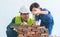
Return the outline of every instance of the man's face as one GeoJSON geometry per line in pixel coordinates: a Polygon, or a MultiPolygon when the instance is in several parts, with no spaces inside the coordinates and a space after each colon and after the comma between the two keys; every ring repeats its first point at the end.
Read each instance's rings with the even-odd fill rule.
{"type": "Polygon", "coordinates": [[[21,16],[22,20],[27,21],[27,20],[29,17],[29,13],[22,13],[21,16]]]}
{"type": "Polygon", "coordinates": [[[39,15],[40,9],[41,8],[32,8],[32,11],[31,11],[33,15],[39,15]]]}

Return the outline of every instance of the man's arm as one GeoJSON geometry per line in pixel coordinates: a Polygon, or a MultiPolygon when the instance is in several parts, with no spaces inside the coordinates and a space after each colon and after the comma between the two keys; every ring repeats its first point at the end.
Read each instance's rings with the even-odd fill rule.
{"type": "Polygon", "coordinates": [[[9,29],[11,25],[13,25],[15,22],[15,18],[13,18],[11,23],[7,26],[7,29],[9,29]]]}

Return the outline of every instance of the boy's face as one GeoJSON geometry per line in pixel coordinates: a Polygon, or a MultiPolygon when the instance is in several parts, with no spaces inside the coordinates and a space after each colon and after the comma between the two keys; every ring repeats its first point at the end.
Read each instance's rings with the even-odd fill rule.
{"type": "Polygon", "coordinates": [[[32,8],[32,11],[31,11],[33,15],[39,15],[40,9],[41,8],[32,8]]]}

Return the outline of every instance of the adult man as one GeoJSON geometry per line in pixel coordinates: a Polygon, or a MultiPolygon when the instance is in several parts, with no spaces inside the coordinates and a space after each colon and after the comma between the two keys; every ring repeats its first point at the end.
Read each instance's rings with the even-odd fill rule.
{"type": "Polygon", "coordinates": [[[35,14],[35,20],[38,21],[39,21],[40,18],[41,22],[40,26],[45,26],[48,30],[49,35],[51,35],[52,30],[54,23],[53,17],[51,15],[50,11],[48,11],[48,10],[44,8],[44,9],[41,8],[39,4],[35,2],[36,3],[32,3],[30,7],[30,11],[31,11],[34,16],[35,14]]]}
{"type": "Polygon", "coordinates": [[[33,19],[29,17],[29,13],[25,7],[21,7],[19,12],[20,14],[20,16],[16,16],[12,21],[7,27],[7,32],[6,30],[7,36],[8,37],[17,37],[17,30],[14,30],[14,28],[11,28],[11,25],[16,24],[21,24],[19,25],[24,24],[26,24],[24,22],[28,23],[25,25],[32,25],[34,21],[33,19]]]}

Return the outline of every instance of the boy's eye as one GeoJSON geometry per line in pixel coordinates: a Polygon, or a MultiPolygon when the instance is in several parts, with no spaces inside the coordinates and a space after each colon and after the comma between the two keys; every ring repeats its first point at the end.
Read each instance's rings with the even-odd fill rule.
{"type": "Polygon", "coordinates": [[[38,10],[33,10],[36,11],[38,10]]]}

